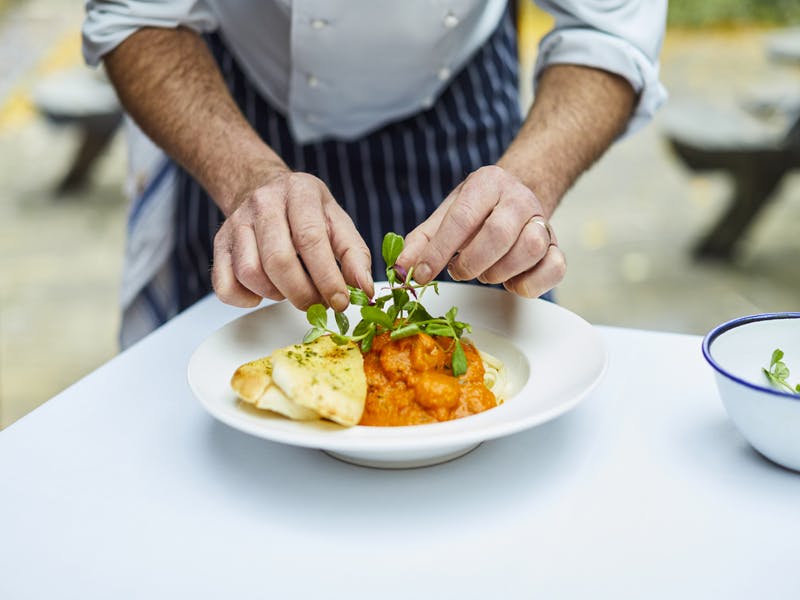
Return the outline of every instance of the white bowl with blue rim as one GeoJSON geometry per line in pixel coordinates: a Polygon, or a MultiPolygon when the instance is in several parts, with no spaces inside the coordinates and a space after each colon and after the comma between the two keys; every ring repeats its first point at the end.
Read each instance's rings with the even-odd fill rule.
{"type": "Polygon", "coordinates": [[[800,471],[800,393],[793,391],[800,382],[800,312],[759,314],[743,317],[721,324],[705,336],[702,347],[704,356],[714,370],[720,397],[730,418],[741,433],[757,451],[772,461],[792,470],[800,471]],[[783,375],[789,387],[782,387],[772,382],[763,369],[783,375]],[[771,364],[775,350],[782,350],[783,356],[779,359],[784,365],[771,364]],[[787,377],[783,367],[789,370],[787,377]]]}

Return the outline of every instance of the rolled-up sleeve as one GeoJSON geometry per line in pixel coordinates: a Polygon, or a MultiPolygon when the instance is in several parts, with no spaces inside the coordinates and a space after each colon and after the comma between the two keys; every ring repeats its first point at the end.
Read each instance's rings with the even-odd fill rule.
{"type": "Polygon", "coordinates": [[[544,69],[553,64],[574,64],[598,68],[619,75],[628,81],[639,96],[638,103],[624,133],[631,133],[647,123],[668,97],[658,78],[659,66],[658,57],[662,46],[665,28],[667,0],[536,0],[537,4],[555,17],[555,28],[541,40],[535,71],[535,81],[544,69]]]}
{"type": "Polygon", "coordinates": [[[147,27],[174,28],[182,26],[201,32],[214,30],[217,26],[216,19],[203,0],[88,0],[86,4],[86,14],[82,29],[83,47],[84,58],[89,65],[96,66],[104,56],[140,28],[147,27]]]}

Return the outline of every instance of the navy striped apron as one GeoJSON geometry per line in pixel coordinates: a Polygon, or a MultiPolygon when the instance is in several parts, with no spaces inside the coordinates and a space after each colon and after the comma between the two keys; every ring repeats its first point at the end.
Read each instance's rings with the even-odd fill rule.
{"type": "MultiPolygon", "coordinates": [[[[258,95],[218,34],[209,35],[208,43],[232,95],[242,112],[264,141],[294,170],[311,173],[321,179],[353,220],[372,253],[375,280],[385,279],[380,251],[383,235],[390,230],[403,236],[430,215],[452,189],[474,170],[497,161],[522,125],[518,94],[518,72],[516,34],[511,11],[507,11],[495,32],[455,77],[431,108],[404,120],[388,124],[356,141],[323,141],[300,145],[293,141],[285,118],[258,95]]],[[[210,273],[213,255],[213,238],[223,221],[223,215],[205,191],[187,172],[180,169],[176,187],[178,196],[175,220],[176,243],[172,258],[177,274],[179,310],[187,308],[212,290],[210,273]]],[[[438,279],[448,279],[444,271],[438,279]]]]}

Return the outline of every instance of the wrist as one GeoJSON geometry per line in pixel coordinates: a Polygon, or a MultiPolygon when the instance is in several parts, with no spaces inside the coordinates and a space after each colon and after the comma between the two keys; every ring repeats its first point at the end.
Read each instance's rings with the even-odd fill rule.
{"type": "Polygon", "coordinates": [[[527,155],[521,156],[511,147],[495,164],[517,178],[520,182],[533,192],[542,207],[545,217],[549,219],[552,215],[568,186],[560,182],[561,178],[553,170],[541,167],[546,162],[537,160],[527,155]]]}
{"type": "Polygon", "coordinates": [[[208,190],[224,214],[228,216],[236,210],[255,190],[291,173],[291,169],[273,152],[269,148],[265,147],[268,152],[259,152],[244,160],[241,156],[236,160],[231,162],[217,180],[218,184],[214,191],[208,190]]]}

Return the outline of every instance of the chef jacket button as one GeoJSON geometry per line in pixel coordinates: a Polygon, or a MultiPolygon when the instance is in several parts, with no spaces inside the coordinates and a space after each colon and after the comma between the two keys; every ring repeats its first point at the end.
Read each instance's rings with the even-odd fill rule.
{"type": "Polygon", "coordinates": [[[443,67],[439,69],[438,74],[438,78],[442,81],[446,81],[451,75],[451,71],[448,67],[443,67]]]}
{"type": "Polygon", "coordinates": [[[307,82],[308,86],[313,88],[318,86],[319,82],[319,80],[313,75],[308,75],[307,78],[307,82]]]}
{"type": "Polygon", "coordinates": [[[321,30],[325,28],[328,24],[327,20],[321,19],[313,19],[311,22],[311,27],[316,30],[321,30]]]}
{"type": "Polygon", "coordinates": [[[423,98],[421,102],[422,106],[427,109],[432,107],[433,105],[433,98],[430,96],[423,98]]]}
{"type": "Polygon", "coordinates": [[[443,22],[444,26],[448,28],[452,28],[459,24],[459,18],[455,16],[451,11],[444,17],[443,22]]]}

